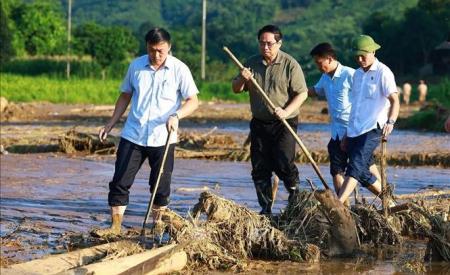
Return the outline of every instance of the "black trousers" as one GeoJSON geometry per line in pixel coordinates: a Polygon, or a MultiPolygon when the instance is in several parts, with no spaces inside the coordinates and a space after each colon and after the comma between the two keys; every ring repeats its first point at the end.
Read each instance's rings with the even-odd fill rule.
{"type": "MultiPolygon", "coordinates": [[[[110,206],[121,206],[128,205],[129,201],[129,191],[134,181],[135,177],[144,161],[147,159],[151,168],[149,179],[150,192],[153,193],[158,175],[160,169],[164,151],[164,146],[156,147],[148,147],[137,145],[127,140],[122,138],[119,144],[115,166],[115,172],[112,180],[109,184],[109,188],[108,201],[110,206]]],[[[169,204],[171,176],[174,164],[174,154],[175,144],[170,144],[169,149],[161,178],[155,196],[154,204],[160,206],[165,206],[169,204]]]]}
{"type": "MultiPolygon", "coordinates": [[[[262,208],[262,213],[270,213],[272,205],[272,185],[271,180],[273,171],[282,180],[286,188],[290,194],[298,189],[299,181],[299,172],[294,162],[296,153],[295,149],[296,143],[295,139],[282,122],[278,120],[267,122],[253,118],[250,123],[251,137],[251,150],[252,178],[254,182],[259,202],[262,208]]],[[[286,120],[296,133],[298,124],[298,117],[286,120]]]]}

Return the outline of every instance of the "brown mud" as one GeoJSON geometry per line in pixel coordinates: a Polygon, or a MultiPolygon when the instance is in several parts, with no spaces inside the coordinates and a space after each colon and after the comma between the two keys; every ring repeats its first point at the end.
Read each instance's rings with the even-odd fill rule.
{"type": "MultiPolygon", "coordinates": [[[[1,252],[2,266],[41,257],[51,253],[60,253],[78,247],[95,245],[95,240],[89,237],[88,232],[96,227],[103,227],[109,225],[109,219],[107,202],[108,182],[112,178],[114,156],[82,156],[48,153],[42,154],[11,154],[0,156],[1,202],[1,252]]],[[[198,199],[201,192],[209,190],[258,212],[257,200],[251,181],[249,163],[235,162],[213,162],[205,160],[189,160],[177,159],[173,177],[171,209],[184,216],[198,199]]],[[[357,271],[375,271],[386,270],[390,272],[403,270],[404,266],[423,262],[420,255],[410,255],[407,248],[402,253],[409,256],[404,259],[397,254],[390,253],[380,248],[370,254],[370,258],[333,260],[329,260],[319,264],[303,265],[285,261],[285,270],[292,270],[291,266],[297,267],[301,270],[309,270],[325,274],[333,271],[338,273],[342,269],[350,272],[357,271]],[[406,265],[400,265],[398,261],[403,261],[406,265]]],[[[421,188],[429,191],[447,189],[450,175],[447,170],[432,168],[413,169],[409,168],[390,168],[388,175],[393,175],[392,180],[396,182],[396,194],[412,193],[421,188]]],[[[149,198],[147,181],[149,169],[145,164],[137,177],[131,192],[130,204],[125,215],[124,229],[139,232],[149,198]]],[[[269,273],[282,262],[264,263],[259,261],[246,263],[249,272],[261,269],[269,273]]],[[[310,189],[302,179],[310,178],[318,182],[310,165],[299,165],[303,189],[310,189]]],[[[288,195],[281,186],[275,202],[274,211],[278,212],[285,207],[288,195]]],[[[444,272],[449,270],[447,265],[425,263],[428,271],[444,272]]],[[[425,254],[426,245],[415,243],[415,251],[425,254]]],[[[375,205],[379,205],[379,200],[375,200],[375,205]]],[[[327,168],[321,165],[322,170],[327,168]]]]}
{"type": "MultiPolygon", "coordinates": [[[[90,238],[88,232],[94,228],[107,226],[109,222],[107,199],[108,185],[113,173],[115,157],[110,149],[117,143],[118,138],[109,138],[109,147],[99,149],[96,136],[98,128],[108,120],[113,110],[113,106],[60,105],[48,104],[20,104],[8,106],[1,115],[0,142],[9,153],[0,155],[0,206],[1,266],[42,257],[48,254],[69,251],[76,247],[95,245],[96,240],[90,238]],[[79,142],[83,145],[90,145],[79,150],[75,147],[62,153],[68,144],[79,142]],[[62,144],[63,140],[71,142],[62,144]]],[[[227,160],[247,160],[249,156],[243,145],[248,133],[248,122],[250,115],[247,104],[204,103],[191,119],[181,121],[180,143],[176,152],[177,158],[173,177],[171,209],[184,216],[193,206],[202,191],[211,191],[255,211],[259,210],[250,174],[250,162],[231,162],[227,160]],[[216,163],[209,160],[223,160],[216,163]]],[[[391,165],[388,169],[388,181],[395,186],[395,194],[413,193],[417,191],[449,190],[450,180],[449,164],[450,152],[450,137],[444,134],[403,131],[396,131],[388,143],[388,156],[391,165]],[[429,165],[436,167],[406,167],[404,166],[429,165]]],[[[450,270],[448,264],[422,262],[427,247],[425,242],[410,242],[405,242],[398,247],[378,248],[359,258],[329,260],[314,264],[309,264],[280,261],[271,262],[251,261],[246,263],[245,272],[273,274],[300,272],[315,274],[372,272],[381,273],[408,272],[424,272],[447,274],[450,270]]],[[[318,161],[327,181],[332,182],[328,174],[326,146],[330,136],[326,124],[328,117],[320,112],[327,105],[323,102],[312,102],[304,107],[298,135],[318,161]]],[[[149,169],[145,164],[137,177],[131,192],[130,205],[127,210],[124,222],[124,229],[139,232],[149,198],[147,181],[149,169]]],[[[304,178],[308,178],[321,185],[309,164],[301,164],[303,155],[299,154],[298,163],[303,189],[310,189],[304,178]]],[[[285,208],[288,195],[281,186],[274,204],[274,211],[279,212],[285,208]]],[[[362,194],[378,208],[381,201],[372,198],[363,190],[362,194]]],[[[116,137],[120,136],[120,123],[110,134],[116,137]]],[[[298,223],[292,223],[292,231],[298,223]]]]}
{"type": "MultiPolygon", "coordinates": [[[[80,134],[89,135],[95,138],[99,128],[108,120],[112,113],[114,106],[72,105],[67,105],[43,103],[22,104],[9,104],[1,114],[0,143],[6,151],[13,153],[64,152],[74,153],[60,146],[67,133],[74,130],[80,134]]],[[[180,142],[177,151],[177,158],[192,158],[218,160],[249,161],[249,150],[243,146],[248,133],[248,122],[251,117],[248,104],[214,103],[202,103],[199,109],[189,118],[181,121],[180,142]]],[[[450,167],[450,136],[446,134],[396,130],[388,141],[388,148],[387,161],[389,165],[412,166],[431,166],[450,167]]],[[[300,137],[317,163],[328,163],[327,144],[329,140],[328,115],[322,113],[327,103],[320,101],[310,101],[302,107],[298,132],[300,137]]],[[[115,152],[112,148],[103,148],[96,150],[88,150],[88,153],[95,153],[106,154],[115,152]]],[[[111,136],[120,137],[120,130],[124,119],[113,129],[111,136]]],[[[298,150],[296,160],[300,163],[308,163],[306,156],[298,150]]],[[[412,112],[413,107],[402,108],[401,116],[406,116],[412,112]]],[[[117,143],[118,139],[111,138],[110,142],[117,143]]]]}

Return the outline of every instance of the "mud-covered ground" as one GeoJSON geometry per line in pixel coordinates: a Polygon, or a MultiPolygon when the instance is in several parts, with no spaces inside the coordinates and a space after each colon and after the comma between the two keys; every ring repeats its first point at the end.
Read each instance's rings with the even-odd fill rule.
{"type": "MultiPolygon", "coordinates": [[[[0,156],[1,202],[1,263],[5,265],[41,257],[50,253],[59,253],[69,250],[74,242],[81,243],[90,241],[88,232],[95,227],[106,227],[109,223],[109,209],[107,203],[108,183],[112,176],[114,167],[114,156],[69,156],[59,153],[40,153],[38,154],[10,154],[0,156]]],[[[170,208],[184,216],[198,200],[200,192],[208,190],[258,212],[258,205],[250,175],[251,168],[249,162],[237,162],[177,159],[173,176],[170,208]]],[[[262,272],[280,274],[281,270],[289,273],[301,271],[316,273],[389,272],[402,271],[407,263],[423,264],[422,258],[425,253],[425,241],[405,244],[401,253],[387,252],[383,250],[374,251],[372,257],[361,259],[344,259],[328,261],[313,265],[285,262],[250,262],[247,269],[262,272]]],[[[412,193],[420,189],[431,190],[439,190],[448,189],[450,174],[447,170],[432,167],[412,168],[390,167],[387,172],[390,182],[396,185],[396,194],[412,193]]],[[[131,190],[130,204],[125,215],[124,228],[139,232],[149,199],[147,179],[150,169],[144,164],[131,190]]],[[[309,188],[304,179],[309,177],[318,185],[320,184],[310,165],[298,165],[303,188],[309,188]]],[[[286,206],[288,194],[281,186],[275,201],[274,211],[277,213],[286,206]]],[[[448,265],[435,264],[427,266],[427,270],[441,272],[450,269],[448,265]]],[[[320,165],[321,170],[326,170],[326,165],[320,165]]],[[[367,191],[361,188],[362,194],[367,195],[367,191]]],[[[330,183],[330,177],[326,174],[326,180],[330,183]]]]}
{"type": "MultiPolygon", "coordinates": [[[[106,226],[109,222],[107,199],[108,183],[113,173],[115,155],[62,154],[57,140],[73,127],[79,132],[96,134],[99,127],[105,124],[113,112],[113,106],[34,104],[9,105],[1,114],[0,143],[9,153],[0,156],[0,206],[1,266],[41,257],[50,253],[67,251],[74,237],[87,236],[88,231],[94,227],[106,226]]],[[[193,153],[200,151],[209,151],[213,156],[215,151],[240,150],[247,136],[250,112],[247,104],[203,103],[195,114],[180,123],[183,135],[193,134],[197,137],[213,137],[214,142],[194,151],[184,150],[178,151],[173,178],[171,208],[184,216],[196,202],[201,191],[210,190],[256,211],[258,207],[250,174],[250,162],[215,161],[207,160],[220,158],[196,156],[196,160],[181,157],[191,158],[193,153]]],[[[450,171],[438,165],[432,166],[409,167],[414,159],[433,157],[446,160],[450,155],[450,135],[438,133],[427,133],[399,130],[394,132],[388,143],[388,154],[407,156],[403,166],[391,165],[388,169],[388,182],[395,184],[397,194],[414,192],[420,189],[448,189],[450,185],[450,171]]],[[[422,243],[415,243],[413,248],[407,246],[403,257],[379,253],[368,259],[344,259],[314,265],[296,264],[288,262],[250,262],[248,270],[260,273],[273,274],[300,272],[321,273],[357,273],[361,272],[390,273],[406,271],[404,263],[418,262],[426,246],[422,243]],[[415,255],[409,255],[408,251],[417,251],[415,255]]],[[[329,139],[328,115],[324,114],[325,102],[313,101],[302,107],[299,136],[311,152],[326,155],[326,145],[329,139]]],[[[131,193],[131,203],[127,210],[124,225],[127,229],[140,228],[149,198],[147,181],[149,169],[145,164],[137,177],[131,193]]],[[[303,188],[308,188],[304,180],[309,177],[320,187],[320,183],[310,165],[298,163],[303,188]]],[[[428,273],[449,274],[449,265],[435,264],[426,266],[428,273]]],[[[281,186],[275,204],[275,211],[280,211],[286,204],[287,195],[281,186]]],[[[319,165],[326,178],[330,182],[327,164],[319,165]]],[[[120,136],[121,123],[112,131],[112,135],[120,136]]],[[[402,116],[408,115],[415,107],[402,110],[402,116]]]]}
{"type": "MultiPolygon", "coordinates": [[[[13,104],[8,106],[1,116],[2,122],[0,132],[1,138],[0,142],[7,151],[19,153],[46,152],[58,152],[58,139],[71,129],[75,127],[76,131],[96,135],[100,126],[104,125],[111,115],[114,107],[110,106],[43,104],[34,103],[30,104],[13,104]]],[[[197,111],[190,117],[181,121],[181,132],[213,137],[217,134],[230,141],[224,143],[210,144],[209,148],[195,148],[198,152],[178,152],[178,157],[189,158],[204,158],[220,160],[244,160],[249,158],[236,157],[230,150],[241,149],[248,134],[248,123],[251,117],[248,104],[220,103],[202,103],[197,111]]],[[[390,165],[415,166],[428,165],[446,167],[450,167],[450,136],[444,133],[424,132],[397,130],[389,137],[387,160],[390,165]]],[[[328,163],[328,155],[326,147],[329,140],[329,133],[328,116],[325,111],[327,102],[319,101],[309,101],[302,107],[298,132],[303,142],[318,163],[328,163]]],[[[419,107],[407,106],[401,110],[401,116],[407,116],[419,107]]],[[[111,134],[115,136],[120,136],[120,130],[125,118],[113,130],[111,134]]],[[[306,157],[300,152],[297,161],[301,163],[307,162],[306,157]]]]}

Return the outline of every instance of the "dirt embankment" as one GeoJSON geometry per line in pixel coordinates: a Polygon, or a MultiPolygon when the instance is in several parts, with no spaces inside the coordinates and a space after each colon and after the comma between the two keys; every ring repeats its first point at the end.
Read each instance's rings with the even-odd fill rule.
{"type": "MultiPolygon", "coordinates": [[[[114,106],[74,105],[68,105],[44,103],[19,104],[7,103],[2,102],[1,123],[1,138],[2,152],[23,153],[48,152],[62,151],[68,153],[74,153],[78,151],[86,151],[83,153],[114,153],[114,148],[85,145],[80,145],[80,140],[71,142],[78,142],[77,146],[82,149],[67,148],[67,133],[74,129],[78,133],[90,136],[92,140],[85,140],[85,142],[98,142],[95,138],[99,127],[105,124],[113,112],[114,106]]],[[[244,144],[248,131],[248,122],[251,118],[251,114],[248,104],[221,103],[207,102],[201,104],[198,110],[188,118],[182,121],[177,157],[186,158],[197,158],[219,160],[232,160],[245,161],[249,160],[249,148],[244,144]],[[239,129],[230,130],[226,127],[239,129]]],[[[387,158],[388,163],[392,165],[413,166],[428,165],[446,167],[450,167],[450,138],[444,134],[426,134],[418,132],[394,136],[388,148],[389,152],[387,158]]],[[[320,101],[309,101],[301,108],[299,135],[316,161],[320,163],[325,163],[329,161],[326,147],[329,137],[326,124],[329,120],[326,108],[326,102],[320,101]]],[[[402,110],[401,117],[409,116],[417,107],[409,106],[402,110]]],[[[297,158],[298,163],[304,163],[309,162],[304,154],[298,151],[297,158]]],[[[124,118],[112,132],[111,136],[119,136],[124,118]]],[[[112,138],[109,146],[113,146],[117,139],[112,138]]]]}

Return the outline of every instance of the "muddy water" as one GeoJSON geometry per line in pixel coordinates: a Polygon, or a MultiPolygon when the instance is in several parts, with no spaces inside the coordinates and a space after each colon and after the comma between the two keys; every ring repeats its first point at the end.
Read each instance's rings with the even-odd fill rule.
{"type": "MultiPolygon", "coordinates": [[[[2,241],[2,257],[13,261],[23,261],[50,253],[64,251],[67,233],[87,232],[94,226],[106,226],[109,222],[108,207],[107,203],[108,183],[113,173],[113,156],[103,160],[72,158],[57,154],[40,154],[26,155],[10,154],[0,156],[1,166],[1,202],[0,206],[1,214],[0,226],[2,241]]],[[[211,190],[224,197],[257,211],[258,207],[250,175],[250,164],[246,162],[219,162],[200,160],[187,160],[177,159],[173,176],[171,208],[183,215],[197,202],[198,195],[205,189],[211,190]]],[[[450,171],[445,169],[422,167],[417,169],[389,167],[388,172],[388,180],[395,184],[397,194],[413,192],[420,188],[450,188],[450,171]]],[[[147,180],[149,172],[148,165],[144,164],[131,191],[130,205],[127,209],[124,226],[140,228],[143,218],[149,199],[147,180]]],[[[304,178],[310,178],[320,187],[320,183],[309,165],[299,165],[303,188],[307,188],[304,178]]],[[[280,187],[273,211],[277,212],[286,205],[287,195],[284,188],[280,187]]],[[[370,270],[395,270],[395,266],[390,261],[378,261],[370,270]]],[[[335,266],[337,270],[342,267],[355,265],[354,260],[329,263],[320,267],[322,271],[328,270],[326,266],[335,266]]],[[[331,182],[326,165],[321,167],[326,179],[331,182]]]]}
{"type": "MultiPolygon", "coordinates": [[[[401,130],[395,129],[388,139],[388,150],[392,152],[437,152],[442,153],[446,152],[450,155],[450,135],[447,133],[429,132],[425,132],[406,130],[401,130]]],[[[232,134],[240,140],[244,140],[249,131],[249,121],[241,120],[243,121],[222,121],[218,122],[210,121],[199,122],[187,121],[181,121],[181,126],[183,130],[194,130],[206,132],[216,127],[218,133],[223,133],[232,134]]],[[[330,137],[330,128],[329,124],[323,123],[300,123],[298,129],[298,133],[305,145],[310,150],[322,150],[326,147],[330,137]]]]}

